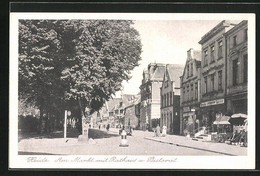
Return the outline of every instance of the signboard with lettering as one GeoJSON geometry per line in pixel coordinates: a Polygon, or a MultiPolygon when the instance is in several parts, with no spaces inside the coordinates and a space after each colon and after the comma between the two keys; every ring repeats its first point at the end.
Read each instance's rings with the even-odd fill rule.
{"type": "Polygon", "coordinates": [[[211,106],[214,105],[223,104],[224,103],[224,99],[217,99],[219,100],[214,100],[201,103],[200,106],[201,107],[211,106]]]}
{"type": "Polygon", "coordinates": [[[190,111],[190,107],[183,107],[183,112],[189,112],[190,111]]]}

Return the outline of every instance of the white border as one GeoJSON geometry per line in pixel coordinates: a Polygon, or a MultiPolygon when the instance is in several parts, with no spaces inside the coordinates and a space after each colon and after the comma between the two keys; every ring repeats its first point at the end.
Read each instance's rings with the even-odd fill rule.
{"type": "MultiPolygon", "coordinates": [[[[102,168],[125,168],[129,169],[133,168],[138,169],[255,169],[255,14],[244,13],[236,14],[232,13],[220,14],[209,14],[187,13],[183,14],[173,13],[170,14],[140,13],[63,13],[10,13],[10,74],[9,115],[9,168],[74,168],[80,169],[93,168],[101,169],[102,168]],[[87,163],[55,163],[54,160],[61,156],[48,156],[37,155],[37,157],[46,158],[51,162],[43,163],[39,163],[27,162],[28,156],[18,155],[18,74],[18,19],[120,19],[143,20],[221,20],[226,19],[231,20],[248,20],[248,46],[249,66],[250,70],[249,74],[248,91],[248,114],[249,118],[248,127],[249,136],[248,149],[248,156],[165,156],[155,156],[156,158],[173,159],[177,158],[177,161],[173,163],[151,163],[147,162],[137,163],[118,163],[114,162],[102,163],[95,163],[91,162],[87,163]]],[[[99,158],[110,157],[108,156],[90,156],[82,155],[81,158],[86,159],[90,157],[99,158]]],[[[149,156],[127,156],[129,158],[137,158],[146,160],[149,156]]],[[[62,156],[65,159],[72,159],[76,157],[75,155],[73,156],[62,156]]],[[[124,156],[118,155],[117,158],[123,158],[124,156]]],[[[30,155],[31,158],[34,155],[30,155]]]]}

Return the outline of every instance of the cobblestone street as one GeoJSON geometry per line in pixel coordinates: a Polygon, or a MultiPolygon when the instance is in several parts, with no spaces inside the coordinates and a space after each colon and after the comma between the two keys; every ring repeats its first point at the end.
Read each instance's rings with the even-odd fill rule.
{"type": "Polygon", "coordinates": [[[142,131],[134,131],[132,136],[127,136],[129,147],[119,147],[121,139],[119,135],[119,129],[111,128],[108,133],[103,129],[99,130],[95,129],[90,129],[90,138],[93,138],[92,142],[87,144],[82,143],[78,143],[77,137],[73,137],[65,139],[56,137],[52,138],[48,137],[36,138],[32,138],[28,137],[24,139],[20,139],[19,146],[19,154],[38,154],[75,155],[188,155],[186,156],[192,155],[205,156],[209,155],[213,156],[224,155],[247,155],[247,148],[238,146],[234,146],[221,143],[217,143],[197,141],[193,141],[183,136],[169,135],[165,137],[153,137],[154,134],[152,132],[142,131]]]}

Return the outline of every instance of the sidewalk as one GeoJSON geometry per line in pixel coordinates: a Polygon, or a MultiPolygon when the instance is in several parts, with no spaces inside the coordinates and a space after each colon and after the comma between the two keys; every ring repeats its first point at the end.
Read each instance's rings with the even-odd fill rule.
{"type": "Polygon", "coordinates": [[[233,156],[243,156],[247,155],[247,148],[238,146],[230,145],[223,143],[206,142],[200,141],[195,141],[191,139],[193,138],[188,138],[183,136],[173,135],[168,135],[165,137],[145,137],[145,139],[150,140],[157,142],[165,143],[171,145],[199,150],[211,152],[218,154],[221,154],[233,156]]]}

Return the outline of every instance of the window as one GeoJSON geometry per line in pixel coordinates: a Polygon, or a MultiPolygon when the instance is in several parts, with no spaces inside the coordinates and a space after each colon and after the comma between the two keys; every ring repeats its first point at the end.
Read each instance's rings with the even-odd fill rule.
{"type": "Polygon", "coordinates": [[[189,100],[189,94],[190,96],[189,91],[189,85],[187,85],[187,100],[189,100]]]}
{"type": "Polygon", "coordinates": [[[238,83],[238,59],[234,60],[233,61],[233,67],[232,65],[233,71],[233,85],[237,85],[238,83]]]}
{"type": "Polygon", "coordinates": [[[233,46],[234,48],[237,44],[237,36],[233,36],[233,46]]]}
{"type": "Polygon", "coordinates": [[[167,92],[166,97],[167,97],[166,100],[167,98],[166,102],[166,106],[170,105],[169,104],[169,94],[167,92]]]}
{"type": "Polygon", "coordinates": [[[196,81],[195,86],[195,99],[198,99],[198,83],[196,81]]]}
{"type": "Polygon", "coordinates": [[[222,70],[221,70],[219,71],[218,72],[218,90],[222,90],[222,70]]]}
{"type": "Polygon", "coordinates": [[[191,98],[193,101],[193,82],[191,85],[191,98]]]}
{"type": "Polygon", "coordinates": [[[205,76],[204,79],[205,91],[204,93],[207,93],[208,89],[207,84],[207,76],[205,76]]]}
{"type": "Polygon", "coordinates": [[[208,51],[206,49],[204,52],[204,65],[205,65],[209,64],[207,63],[207,59],[208,51]]]}
{"type": "Polygon", "coordinates": [[[214,74],[212,74],[211,77],[211,91],[214,91],[214,74]]]}
{"type": "Polygon", "coordinates": [[[244,71],[243,75],[244,79],[243,78],[244,82],[247,82],[248,80],[248,72],[247,74],[248,70],[248,55],[247,54],[243,56],[243,60],[244,70],[242,71],[244,71]]]}
{"type": "Polygon", "coordinates": [[[172,99],[172,92],[170,92],[170,105],[172,105],[173,104],[172,99]]]}
{"type": "Polygon", "coordinates": [[[248,29],[245,29],[244,32],[244,40],[246,41],[248,38],[248,29]]]}
{"type": "Polygon", "coordinates": [[[161,94],[161,107],[163,107],[163,96],[161,94]]]}
{"type": "Polygon", "coordinates": [[[223,47],[223,43],[221,40],[218,44],[219,48],[218,49],[218,57],[219,59],[223,57],[223,52],[222,51],[223,47]]]}
{"type": "Polygon", "coordinates": [[[211,62],[214,62],[215,57],[214,59],[215,47],[213,46],[211,46],[211,62]]]}
{"type": "Polygon", "coordinates": [[[187,78],[188,78],[190,73],[189,72],[189,65],[187,65],[187,78]]]}
{"type": "Polygon", "coordinates": [[[193,76],[193,63],[191,63],[191,76],[193,76]]]}
{"type": "Polygon", "coordinates": [[[184,98],[186,97],[185,94],[185,86],[183,86],[183,101],[187,100],[184,98]]]}
{"type": "Polygon", "coordinates": [[[164,108],[166,105],[166,95],[164,93],[164,108]]]}

